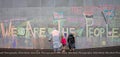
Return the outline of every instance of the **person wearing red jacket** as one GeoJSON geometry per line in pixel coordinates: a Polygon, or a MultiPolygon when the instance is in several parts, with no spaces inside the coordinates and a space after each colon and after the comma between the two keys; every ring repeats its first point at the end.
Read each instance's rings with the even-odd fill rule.
{"type": "Polygon", "coordinates": [[[61,40],[62,46],[62,52],[65,52],[66,42],[66,38],[63,36],[61,36],[61,40]]]}

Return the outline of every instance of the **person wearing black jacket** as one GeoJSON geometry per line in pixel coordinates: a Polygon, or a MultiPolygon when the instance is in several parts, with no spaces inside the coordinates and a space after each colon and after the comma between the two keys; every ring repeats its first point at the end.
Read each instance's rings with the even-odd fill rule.
{"type": "Polygon", "coordinates": [[[74,51],[75,47],[75,36],[74,38],[73,34],[69,34],[68,39],[67,40],[70,51],[74,51]]]}

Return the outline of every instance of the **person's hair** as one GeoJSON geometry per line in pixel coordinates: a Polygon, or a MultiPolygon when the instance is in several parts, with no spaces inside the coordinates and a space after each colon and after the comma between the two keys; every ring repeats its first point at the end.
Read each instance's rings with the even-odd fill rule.
{"type": "Polygon", "coordinates": [[[62,38],[65,36],[61,35],[61,39],[62,38]]]}

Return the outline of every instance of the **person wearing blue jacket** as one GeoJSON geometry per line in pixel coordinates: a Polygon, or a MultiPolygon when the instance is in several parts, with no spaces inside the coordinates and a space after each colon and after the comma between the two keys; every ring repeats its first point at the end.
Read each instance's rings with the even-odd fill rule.
{"type": "Polygon", "coordinates": [[[60,48],[62,45],[60,41],[60,34],[59,36],[60,32],[59,31],[54,28],[54,29],[51,34],[52,34],[52,38],[51,36],[53,44],[53,48],[54,52],[59,52],[60,50],[60,48]]]}

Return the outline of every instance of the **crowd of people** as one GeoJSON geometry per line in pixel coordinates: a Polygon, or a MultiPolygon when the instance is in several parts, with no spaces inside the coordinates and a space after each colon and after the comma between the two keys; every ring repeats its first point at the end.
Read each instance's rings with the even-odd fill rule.
{"type": "Polygon", "coordinates": [[[49,41],[52,42],[52,45],[54,52],[61,52],[59,51],[63,52],[67,52],[66,51],[67,46],[69,49],[69,51],[74,51],[75,49],[75,38],[73,34],[71,32],[68,36],[62,35],[60,37],[60,32],[58,30],[54,29],[51,34],[52,34],[51,40],[50,38],[49,41]]]}

